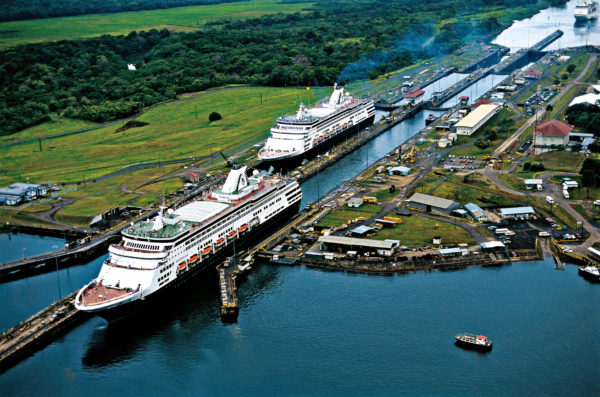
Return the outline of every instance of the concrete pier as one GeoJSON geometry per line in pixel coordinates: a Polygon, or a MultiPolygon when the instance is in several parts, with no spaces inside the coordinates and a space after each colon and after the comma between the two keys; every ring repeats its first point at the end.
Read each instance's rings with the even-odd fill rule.
{"type": "Polygon", "coordinates": [[[77,310],[73,304],[77,291],[75,291],[25,320],[0,335],[0,372],[4,371],[8,368],[48,343],[62,333],[66,331],[84,319],[88,318],[88,314],[77,310]]]}

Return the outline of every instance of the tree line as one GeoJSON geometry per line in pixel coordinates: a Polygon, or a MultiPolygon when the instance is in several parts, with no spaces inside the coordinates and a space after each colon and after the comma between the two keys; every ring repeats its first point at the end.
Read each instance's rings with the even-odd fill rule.
{"type": "MultiPolygon", "coordinates": [[[[349,77],[338,78],[343,70],[366,54],[391,52],[392,56],[385,59],[397,66],[406,65],[431,54],[398,38],[410,36],[415,28],[442,38],[435,47],[448,52],[462,44],[468,29],[478,30],[480,22],[467,17],[445,24],[443,29],[430,29],[443,19],[461,14],[465,8],[471,12],[482,12],[491,7],[522,4],[522,0],[491,0],[484,5],[478,0],[426,0],[416,4],[411,0],[387,0],[384,13],[377,0],[318,0],[311,12],[290,14],[277,14],[239,21],[220,21],[205,25],[201,31],[174,34],[168,30],[133,32],[125,36],[104,35],[96,38],[24,45],[0,52],[0,134],[6,135],[49,119],[50,112],[67,117],[101,122],[132,115],[144,107],[174,98],[180,93],[198,91],[226,84],[243,84],[276,86],[329,85],[338,80],[348,81],[349,77]],[[128,70],[127,63],[136,64],[137,70],[128,70]],[[427,20],[428,28],[422,27],[427,20]]],[[[368,75],[369,71],[378,67],[376,62],[356,67],[353,77],[368,75]]]]}
{"type": "Polygon", "coordinates": [[[161,9],[183,6],[226,3],[242,1],[243,0],[54,0],[50,1],[46,0],[3,0],[0,4],[0,21],[26,20],[32,19],[58,17],[102,13],[113,13],[127,11],[135,11],[161,9]]]}

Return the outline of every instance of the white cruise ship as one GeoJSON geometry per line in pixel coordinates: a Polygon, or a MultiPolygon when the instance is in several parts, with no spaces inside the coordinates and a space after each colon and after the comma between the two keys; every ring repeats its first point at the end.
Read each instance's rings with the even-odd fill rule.
{"type": "Polygon", "coordinates": [[[110,321],[124,316],[163,292],[175,288],[209,270],[215,270],[216,266],[232,253],[234,245],[238,251],[268,231],[270,227],[289,218],[299,211],[302,194],[299,184],[293,180],[266,177],[260,176],[256,170],[250,178],[246,176],[246,166],[239,169],[231,170],[225,182],[221,187],[206,193],[199,199],[176,209],[161,210],[154,219],[135,223],[123,231],[121,241],[109,247],[110,257],[104,261],[98,276],[78,292],[74,303],[77,309],[100,315],[110,321]]]}
{"type": "Polygon", "coordinates": [[[323,102],[311,108],[306,108],[302,103],[296,115],[289,115],[278,118],[276,125],[270,130],[271,134],[264,146],[258,153],[258,157],[265,161],[278,161],[297,157],[330,145],[344,136],[372,124],[375,116],[375,107],[372,101],[354,99],[335,83],[333,92],[327,102],[323,102]]]}
{"type": "Polygon", "coordinates": [[[574,16],[577,21],[584,21],[596,19],[598,18],[598,3],[594,0],[583,0],[578,3],[575,8],[574,12],[574,16]]]}

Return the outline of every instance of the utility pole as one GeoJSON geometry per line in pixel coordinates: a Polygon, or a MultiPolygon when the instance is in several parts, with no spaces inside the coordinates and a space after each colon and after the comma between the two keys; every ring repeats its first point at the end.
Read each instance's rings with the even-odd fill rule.
{"type": "Polygon", "coordinates": [[[40,153],[42,151],[42,147],[41,138],[38,138],[39,145],[39,149],[40,153]]]}
{"type": "Polygon", "coordinates": [[[194,105],[195,109],[195,118],[197,119],[198,118],[197,115],[197,105],[196,104],[194,105]]]}

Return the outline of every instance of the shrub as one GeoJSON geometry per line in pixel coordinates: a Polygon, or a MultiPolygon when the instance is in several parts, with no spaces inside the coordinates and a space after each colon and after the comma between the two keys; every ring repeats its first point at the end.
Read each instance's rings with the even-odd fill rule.
{"type": "Polygon", "coordinates": [[[209,121],[211,122],[216,121],[222,119],[222,116],[217,112],[211,112],[209,116],[209,121]]]}

